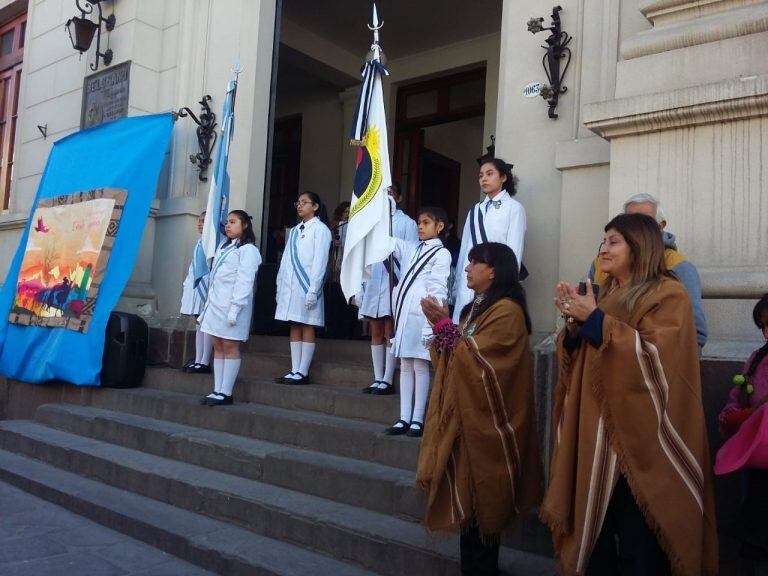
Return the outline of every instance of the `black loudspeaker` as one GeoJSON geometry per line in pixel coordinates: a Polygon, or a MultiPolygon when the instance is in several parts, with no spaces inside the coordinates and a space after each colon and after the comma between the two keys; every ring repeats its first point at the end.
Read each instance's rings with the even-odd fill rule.
{"type": "Polygon", "coordinates": [[[149,331],[147,323],[137,315],[120,312],[111,312],[107,325],[101,375],[101,385],[106,387],[127,388],[139,386],[144,376],[146,363],[149,331]]]}

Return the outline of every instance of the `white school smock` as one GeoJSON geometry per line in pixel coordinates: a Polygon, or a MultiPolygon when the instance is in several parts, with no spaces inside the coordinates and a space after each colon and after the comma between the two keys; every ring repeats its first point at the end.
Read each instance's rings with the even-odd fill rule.
{"type": "MultiPolygon", "coordinates": [[[[359,317],[380,318],[391,316],[389,290],[389,275],[384,263],[378,263],[371,266],[370,272],[371,277],[364,283],[359,312],[359,317]]],[[[399,209],[392,216],[392,236],[410,242],[418,242],[418,231],[416,222],[399,209]]],[[[395,276],[399,279],[402,274],[402,262],[398,259],[394,263],[395,276]]]]}
{"type": "Polygon", "coordinates": [[[402,273],[400,281],[393,294],[395,330],[395,334],[392,340],[392,351],[395,357],[430,359],[428,347],[424,343],[424,338],[431,334],[432,330],[421,308],[421,299],[429,295],[433,296],[440,302],[447,301],[447,286],[451,263],[451,253],[442,246],[442,242],[438,238],[422,242],[407,242],[396,238],[394,255],[402,262],[402,273]]]}
{"type": "MultiPolygon", "coordinates": [[[[199,265],[200,259],[196,258],[197,252],[203,250],[202,245],[202,241],[198,240],[193,250],[192,257],[187,274],[183,283],[180,310],[180,314],[198,316],[201,312],[205,302],[209,283],[209,272],[205,273],[196,288],[194,284],[196,273],[196,265],[199,265]]],[[[204,253],[202,259],[205,260],[204,253]]]]}
{"type": "Polygon", "coordinates": [[[229,244],[224,240],[217,250],[210,275],[208,298],[198,320],[202,332],[224,339],[247,341],[252,317],[254,289],[257,272],[261,262],[259,250],[252,244],[239,245],[236,241],[229,244]],[[229,311],[234,309],[238,311],[236,324],[231,327],[228,322],[229,311]]]}
{"type": "Polygon", "coordinates": [[[511,248],[517,258],[518,268],[522,265],[523,250],[526,227],[526,214],[522,204],[510,196],[505,189],[493,199],[492,205],[487,196],[469,210],[463,230],[460,252],[456,269],[454,323],[458,324],[461,311],[474,297],[474,291],[468,288],[465,269],[469,262],[468,257],[469,251],[477,244],[485,242],[496,242],[504,244],[511,248]],[[494,204],[499,200],[501,204],[494,204]]]}
{"type": "Polygon", "coordinates": [[[331,231],[319,218],[315,217],[306,222],[301,223],[290,230],[287,236],[286,248],[283,253],[277,278],[277,288],[276,295],[277,303],[275,319],[316,326],[324,326],[324,310],[323,287],[328,261],[331,242],[331,231]],[[311,311],[306,308],[306,292],[314,292],[317,296],[317,303],[311,311]],[[304,229],[300,229],[303,223],[304,229]]]}

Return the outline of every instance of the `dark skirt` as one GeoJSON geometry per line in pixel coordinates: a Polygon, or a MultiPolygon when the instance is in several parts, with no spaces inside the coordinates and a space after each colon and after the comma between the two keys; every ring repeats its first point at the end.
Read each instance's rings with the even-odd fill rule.
{"type": "Polygon", "coordinates": [[[738,518],[736,533],[741,543],[742,556],[754,560],[768,560],[768,469],[747,469],[746,474],[746,494],[738,518]]]}

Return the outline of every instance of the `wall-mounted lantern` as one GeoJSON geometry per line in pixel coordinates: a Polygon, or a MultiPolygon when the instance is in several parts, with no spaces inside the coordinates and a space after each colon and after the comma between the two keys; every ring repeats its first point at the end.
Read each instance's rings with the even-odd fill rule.
{"type": "Polygon", "coordinates": [[[559,12],[563,9],[559,6],[555,6],[551,15],[552,25],[546,28],[543,26],[544,18],[531,18],[527,23],[528,31],[534,34],[546,30],[552,31],[543,47],[547,51],[541,60],[549,83],[540,87],[540,96],[548,102],[549,106],[548,116],[555,120],[558,116],[555,111],[558,104],[559,95],[564,93],[568,90],[562,83],[570,63],[572,54],[568,45],[573,37],[561,29],[561,24],[559,12]],[[566,62],[561,71],[561,62],[564,58],[566,62]]]}
{"type": "Polygon", "coordinates": [[[77,8],[81,12],[81,16],[75,16],[67,21],[65,27],[69,34],[73,48],[82,54],[90,49],[94,34],[96,38],[96,63],[89,65],[92,71],[98,70],[100,57],[103,61],[105,66],[109,65],[113,58],[113,51],[109,49],[102,53],[100,44],[101,34],[101,25],[103,21],[108,32],[115,28],[115,17],[113,13],[105,19],[102,14],[101,0],[82,0],[75,0],[77,8]],[[86,16],[94,12],[94,5],[98,11],[98,17],[96,23],[86,16]]]}

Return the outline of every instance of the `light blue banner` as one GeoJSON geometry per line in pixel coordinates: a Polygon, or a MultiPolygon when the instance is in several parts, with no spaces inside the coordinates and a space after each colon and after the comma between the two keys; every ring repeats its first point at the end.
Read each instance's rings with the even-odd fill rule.
{"type": "Polygon", "coordinates": [[[132,272],[165,154],[168,148],[173,126],[173,116],[169,113],[125,118],[75,133],[54,143],[30,215],[34,214],[39,200],[105,187],[127,190],[127,199],[114,244],[98,295],[92,320],[86,334],[63,328],[25,326],[9,323],[8,316],[14,299],[19,272],[32,223],[30,217],[0,295],[0,375],[32,383],[60,380],[79,385],[99,386],[106,324],[132,272]]]}

